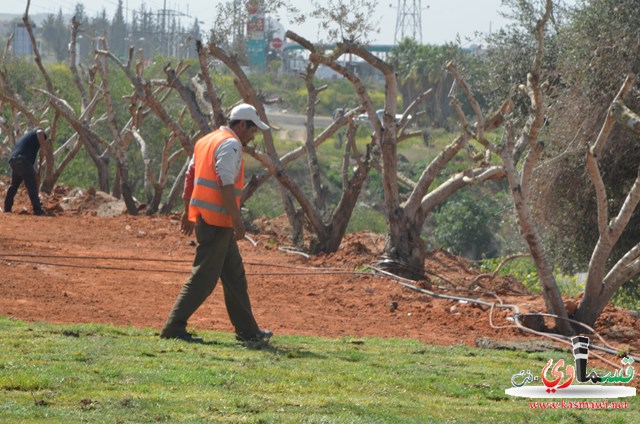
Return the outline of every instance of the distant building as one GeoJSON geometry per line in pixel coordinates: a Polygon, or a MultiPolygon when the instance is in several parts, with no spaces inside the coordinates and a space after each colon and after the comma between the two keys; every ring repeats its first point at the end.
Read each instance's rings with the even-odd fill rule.
{"type": "Polygon", "coordinates": [[[316,73],[316,77],[320,79],[338,79],[342,78],[342,75],[330,68],[324,65],[320,65],[317,70],[316,73]]]}
{"type": "MultiPolygon", "coordinates": [[[[28,32],[24,23],[14,23],[13,27],[13,31],[14,37],[12,46],[14,55],[18,56],[29,55],[33,55],[33,49],[30,37],[28,32]]],[[[33,29],[35,34],[36,26],[37,25],[33,24],[33,29]]]]}
{"type": "MultiPolygon", "coordinates": [[[[22,56],[34,54],[29,35],[22,20],[22,15],[14,14],[0,13],[0,39],[2,42],[2,47],[13,33],[13,39],[10,45],[13,54],[17,56],[22,56]]],[[[38,29],[45,20],[48,15],[40,13],[29,16],[38,46],[40,46],[41,40],[38,39],[38,29]]]]}
{"type": "MultiPolygon", "coordinates": [[[[303,72],[309,57],[309,52],[301,46],[294,42],[284,44],[282,53],[283,61],[283,71],[292,73],[303,72]]],[[[349,54],[342,57],[338,62],[361,79],[373,79],[379,82],[384,82],[384,74],[357,56],[354,60],[354,55],[349,54]]],[[[378,57],[383,60],[387,60],[389,54],[396,45],[367,45],[366,49],[378,57]]],[[[316,76],[321,79],[333,79],[342,78],[342,75],[323,65],[317,68],[316,76]]],[[[326,51],[330,52],[335,48],[334,44],[324,46],[326,51]]]]}
{"type": "Polygon", "coordinates": [[[485,57],[487,52],[483,45],[475,44],[471,44],[470,46],[462,48],[463,52],[470,56],[481,57],[485,57]]]}

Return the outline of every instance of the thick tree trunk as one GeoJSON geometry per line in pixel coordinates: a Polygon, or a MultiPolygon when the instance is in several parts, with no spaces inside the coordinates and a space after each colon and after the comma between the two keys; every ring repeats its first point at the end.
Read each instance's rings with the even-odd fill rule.
{"type": "Polygon", "coordinates": [[[146,213],[150,215],[155,214],[159,209],[162,198],[163,192],[163,188],[159,185],[154,186],[152,197],[148,205],[146,213]]]}
{"type": "Polygon", "coordinates": [[[120,181],[121,193],[127,209],[128,214],[133,215],[138,215],[138,210],[134,200],[131,188],[129,184],[128,173],[128,169],[126,164],[123,160],[119,160],[116,166],[120,181]]]}
{"type": "Polygon", "coordinates": [[[310,243],[309,251],[314,254],[323,253],[332,253],[337,251],[345,234],[350,217],[346,215],[342,215],[336,218],[330,225],[326,225],[312,236],[310,243]]]}
{"type": "Polygon", "coordinates": [[[539,150],[540,149],[534,145],[525,162],[522,172],[523,176],[519,179],[512,159],[514,145],[511,141],[506,144],[511,147],[502,156],[504,165],[512,195],[520,230],[535,265],[543,292],[543,296],[548,312],[559,317],[556,321],[556,326],[559,332],[566,335],[573,335],[573,329],[567,320],[568,316],[552,270],[551,264],[544,248],[528,203],[528,184],[525,177],[536,162],[539,150]]]}
{"type": "MultiPolygon", "coordinates": [[[[637,245],[622,258],[604,278],[589,283],[589,277],[586,284],[583,297],[573,317],[574,320],[585,324],[593,328],[598,318],[618,289],[626,282],[638,274],[640,265],[637,261],[640,245],[637,245]]],[[[584,327],[576,325],[576,331],[581,332],[587,332],[584,327]]]]}
{"type": "MultiPolygon", "coordinates": [[[[588,294],[586,291],[581,302],[572,319],[593,328],[596,321],[608,303],[608,300],[603,302],[602,297],[592,294],[588,294]]],[[[573,325],[577,332],[588,332],[585,328],[579,325],[573,325]]]]}
{"type": "Polygon", "coordinates": [[[404,216],[404,210],[399,208],[394,211],[394,216],[388,218],[388,232],[384,250],[384,258],[381,262],[382,268],[397,275],[412,279],[424,279],[424,261],[426,254],[426,247],[424,242],[421,237],[421,231],[416,231],[416,223],[404,216]]]}
{"type": "MultiPolygon", "coordinates": [[[[636,131],[636,123],[640,121],[639,117],[622,103],[624,97],[632,87],[633,79],[628,75],[619,91],[611,103],[606,117],[601,129],[595,141],[588,149],[586,161],[586,167],[595,191],[598,216],[599,239],[593,251],[589,264],[588,274],[583,297],[575,314],[574,319],[592,327],[618,288],[625,282],[637,274],[638,270],[637,260],[640,253],[640,246],[636,246],[625,254],[613,267],[605,277],[608,262],[612,251],[628,224],[640,201],[640,169],[637,177],[617,215],[612,219],[609,214],[609,201],[606,188],[599,169],[597,160],[601,155],[616,121],[630,129],[636,131]]],[[[584,327],[577,330],[584,331],[584,327]]]]}
{"type": "Polygon", "coordinates": [[[279,185],[278,188],[280,192],[286,214],[290,224],[291,225],[290,236],[292,244],[297,248],[302,249],[304,246],[304,214],[302,213],[302,209],[296,209],[292,199],[283,186],[279,185]]]}
{"type": "Polygon", "coordinates": [[[110,183],[109,185],[110,177],[109,168],[108,164],[109,162],[108,158],[94,157],[90,152],[90,156],[94,162],[97,170],[98,184],[100,190],[106,193],[110,193],[109,192],[110,183]]]}
{"type": "Polygon", "coordinates": [[[347,174],[350,157],[349,152],[352,147],[355,152],[355,127],[351,125],[347,134],[348,139],[345,149],[345,153],[343,161],[343,194],[339,202],[332,215],[331,220],[328,225],[323,225],[320,229],[316,229],[316,237],[311,244],[311,252],[316,253],[320,252],[329,253],[337,251],[344,236],[362,188],[368,176],[368,172],[370,168],[370,146],[367,147],[367,151],[363,162],[358,158],[359,165],[354,174],[350,179],[347,174]]]}

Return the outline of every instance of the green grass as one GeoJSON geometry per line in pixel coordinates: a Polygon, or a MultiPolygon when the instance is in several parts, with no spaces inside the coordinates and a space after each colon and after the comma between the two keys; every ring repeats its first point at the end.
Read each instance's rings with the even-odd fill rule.
{"type": "Polygon", "coordinates": [[[326,339],[275,335],[271,348],[256,350],[242,348],[229,333],[200,331],[209,344],[194,345],[172,340],[161,340],[153,330],[92,325],[56,325],[24,322],[0,317],[0,423],[23,423],[133,423],[156,422],[180,423],[239,422],[262,423],[412,423],[435,422],[462,423],[523,422],[640,422],[640,401],[633,397],[627,410],[608,411],[586,410],[529,410],[529,401],[504,395],[512,375],[522,369],[541,370],[547,359],[570,355],[558,352],[529,354],[524,352],[479,350],[462,346],[434,347],[412,340],[384,339],[326,339]]]}

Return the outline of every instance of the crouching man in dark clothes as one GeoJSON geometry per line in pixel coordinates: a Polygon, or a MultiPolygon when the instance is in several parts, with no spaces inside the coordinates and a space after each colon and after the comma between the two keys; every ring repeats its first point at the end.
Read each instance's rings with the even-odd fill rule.
{"type": "Polygon", "coordinates": [[[38,152],[41,146],[45,144],[48,136],[41,128],[37,128],[28,132],[18,139],[13,149],[9,159],[9,163],[12,169],[11,182],[6,194],[4,205],[4,212],[11,212],[13,205],[15,196],[21,183],[24,182],[26,188],[33,207],[33,213],[36,215],[44,215],[40,201],[35,164],[38,152]]]}

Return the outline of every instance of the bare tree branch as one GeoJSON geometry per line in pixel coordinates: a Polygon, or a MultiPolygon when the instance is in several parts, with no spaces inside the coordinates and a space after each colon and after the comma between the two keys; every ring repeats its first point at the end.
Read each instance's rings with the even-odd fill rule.
{"type": "Polygon", "coordinates": [[[220,100],[219,99],[210,77],[206,57],[207,59],[206,52],[201,41],[197,39],[196,44],[196,51],[197,49],[201,73],[201,79],[205,82],[207,97],[206,99],[212,107],[213,116],[213,120],[216,128],[224,125],[226,121],[220,100]]]}
{"type": "Polygon", "coordinates": [[[28,0],[25,12],[22,18],[23,22],[28,33],[30,38],[33,50],[35,61],[45,81],[48,91],[52,93],[54,92],[53,85],[47,72],[43,65],[42,60],[40,54],[31,23],[28,12],[30,5],[30,0],[28,0]]]}

